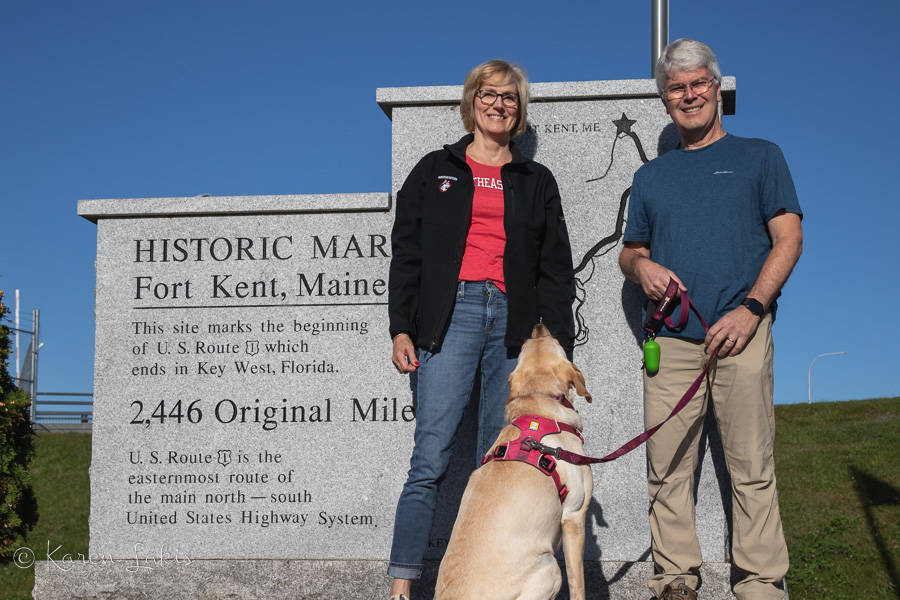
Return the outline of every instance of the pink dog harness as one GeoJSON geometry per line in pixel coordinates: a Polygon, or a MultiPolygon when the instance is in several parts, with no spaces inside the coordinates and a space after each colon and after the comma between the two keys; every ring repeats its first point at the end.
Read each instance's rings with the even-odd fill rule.
{"type": "Polygon", "coordinates": [[[512,424],[520,429],[520,436],[516,439],[497,446],[492,454],[487,454],[482,460],[482,466],[491,460],[504,461],[516,461],[528,463],[552,478],[557,488],[561,504],[568,493],[567,487],[563,485],[556,470],[557,463],[556,459],[562,449],[549,447],[541,443],[543,436],[560,433],[564,431],[575,434],[583,441],[581,434],[572,426],[536,415],[523,415],[512,421],[512,424]]]}

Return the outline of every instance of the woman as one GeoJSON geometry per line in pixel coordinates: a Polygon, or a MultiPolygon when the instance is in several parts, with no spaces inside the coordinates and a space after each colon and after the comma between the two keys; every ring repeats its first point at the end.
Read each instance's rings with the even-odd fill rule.
{"type": "Polygon", "coordinates": [[[572,257],[556,182],[547,168],[522,156],[510,139],[525,131],[529,95],[527,77],[520,67],[498,59],[477,66],[466,77],[460,111],[467,135],[458,142],[426,155],[414,168],[397,195],[389,289],[390,330],[393,341],[392,363],[401,374],[417,372],[417,402],[415,442],[408,478],[398,502],[389,574],[394,577],[391,600],[408,600],[411,580],[419,578],[433,520],[438,487],[448,468],[450,453],[480,365],[482,374],[477,447],[479,459],[490,448],[505,423],[504,408],[508,392],[508,375],[515,367],[519,349],[536,323],[543,322],[570,352],[575,334],[571,310],[573,283],[572,257]]]}

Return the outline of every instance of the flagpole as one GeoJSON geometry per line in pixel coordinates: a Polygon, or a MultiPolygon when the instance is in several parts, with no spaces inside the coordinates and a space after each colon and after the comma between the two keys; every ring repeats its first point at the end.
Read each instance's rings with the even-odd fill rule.
{"type": "Polygon", "coordinates": [[[651,78],[655,78],[655,69],[656,63],[665,47],[668,43],[668,28],[669,24],[668,11],[668,0],[652,0],[651,32],[651,52],[652,56],[651,69],[651,78]]]}

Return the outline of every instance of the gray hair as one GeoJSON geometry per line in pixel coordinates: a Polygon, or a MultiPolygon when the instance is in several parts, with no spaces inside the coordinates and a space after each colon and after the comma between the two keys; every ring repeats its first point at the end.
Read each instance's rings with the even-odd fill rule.
{"type": "Polygon", "coordinates": [[[666,83],[669,77],[673,72],[684,71],[690,71],[705,68],[715,81],[717,87],[721,86],[721,72],[715,54],[707,45],[695,40],[681,38],[667,45],[664,49],[655,66],[655,78],[659,94],[663,96],[666,83]]]}

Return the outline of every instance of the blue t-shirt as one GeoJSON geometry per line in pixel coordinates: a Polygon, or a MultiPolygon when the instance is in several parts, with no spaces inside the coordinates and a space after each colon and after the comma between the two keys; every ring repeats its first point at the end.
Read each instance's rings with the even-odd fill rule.
{"type": "MultiPolygon", "coordinates": [[[[673,150],[645,164],[635,173],[631,190],[624,241],[649,243],[652,260],[668,268],[680,278],[707,324],[711,325],[739,305],[755,282],[772,247],[766,224],[780,209],[803,216],[792,179],[780,147],[766,140],[737,137],[727,134],[714,143],[696,150],[673,150]]],[[[696,315],[692,313],[683,332],[662,330],[659,335],[674,335],[703,340],[705,333],[696,315]]]]}

